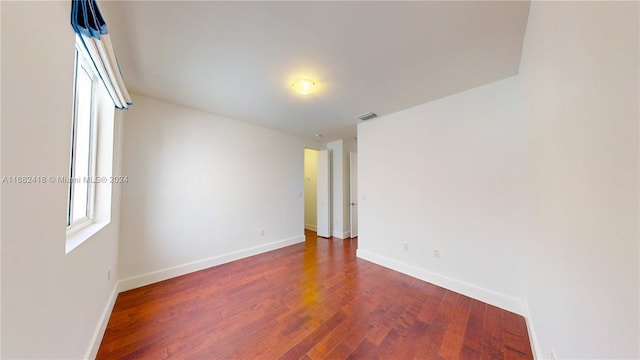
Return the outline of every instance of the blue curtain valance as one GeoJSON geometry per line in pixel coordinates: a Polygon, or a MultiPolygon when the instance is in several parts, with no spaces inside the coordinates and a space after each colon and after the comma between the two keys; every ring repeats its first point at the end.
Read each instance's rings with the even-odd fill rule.
{"type": "Polygon", "coordinates": [[[122,109],[127,109],[132,103],[131,99],[125,85],[113,48],[107,28],[107,25],[102,16],[95,0],[72,0],[71,19],[71,24],[73,28],[87,52],[100,78],[104,84],[116,107],[122,109]]]}

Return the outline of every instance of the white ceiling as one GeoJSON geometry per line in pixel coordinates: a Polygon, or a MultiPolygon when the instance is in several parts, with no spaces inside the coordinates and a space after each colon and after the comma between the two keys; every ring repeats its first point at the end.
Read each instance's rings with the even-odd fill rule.
{"type": "Polygon", "coordinates": [[[127,86],[131,91],[230,118],[310,138],[317,133],[323,134],[325,141],[356,136],[357,115],[371,111],[381,116],[516,74],[518,70],[529,7],[529,1],[411,2],[229,2],[175,1],[169,2],[115,1],[101,4],[127,86]],[[317,82],[317,92],[306,97],[291,91],[290,82],[297,77],[309,77],[317,82]]]}

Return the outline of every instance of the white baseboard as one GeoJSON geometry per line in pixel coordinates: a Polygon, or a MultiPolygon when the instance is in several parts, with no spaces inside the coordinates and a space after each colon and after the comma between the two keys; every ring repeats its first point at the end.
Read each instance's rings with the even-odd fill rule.
{"type": "Polygon", "coordinates": [[[308,230],[313,231],[317,231],[317,226],[312,224],[305,224],[305,229],[308,230]]]}
{"type": "Polygon", "coordinates": [[[347,239],[350,237],[350,233],[349,231],[343,232],[334,231],[332,234],[332,237],[339,239],[347,239]]]}
{"type": "Polygon", "coordinates": [[[357,257],[405,274],[473,298],[526,317],[526,305],[522,300],[468,283],[441,275],[436,273],[375,254],[358,248],[357,253],[357,257]]]}
{"type": "Polygon", "coordinates": [[[97,326],[91,339],[88,350],[84,358],[87,359],[95,359],[101,343],[103,337],[118,294],[118,284],[116,284],[113,289],[109,299],[102,313],[97,326]]]}
{"type": "Polygon", "coordinates": [[[204,259],[189,263],[125,279],[119,281],[118,291],[122,292],[154,283],[208,268],[262,253],[288,246],[305,241],[305,235],[301,235],[294,237],[258,246],[204,259]]]}
{"type": "Polygon", "coordinates": [[[526,315],[522,315],[525,317],[527,328],[529,334],[530,342],[534,359],[543,359],[543,358],[536,335],[532,318],[529,307],[527,302],[525,310],[526,315]]]}
{"type": "Polygon", "coordinates": [[[410,265],[406,264],[363,250],[357,249],[357,256],[360,258],[425,281],[459,293],[520,315],[524,317],[529,335],[532,352],[535,359],[541,359],[545,358],[541,352],[534,327],[532,317],[527,302],[516,298],[474,285],[435,273],[410,265]]]}

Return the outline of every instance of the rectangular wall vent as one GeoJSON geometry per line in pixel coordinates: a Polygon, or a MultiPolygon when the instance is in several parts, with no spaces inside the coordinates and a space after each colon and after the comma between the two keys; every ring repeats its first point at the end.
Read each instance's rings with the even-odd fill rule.
{"type": "Polygon", "coordinates": [[[376,114],[372,112],[368,112],[370,113],[366,113],[358,116],[356,117],[360,119],[361,120],[368,120],[377,117],[377,114],[376,114]]]}

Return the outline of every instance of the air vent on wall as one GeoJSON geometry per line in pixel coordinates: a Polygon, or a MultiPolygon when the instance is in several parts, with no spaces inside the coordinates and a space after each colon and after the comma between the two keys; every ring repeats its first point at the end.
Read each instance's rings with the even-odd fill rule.
{"type": "Polygon", "coordinates": [[[368,120],[377,117],[377,114],[376,114],[372,112],[368,112],[370,113],[366,113],[358,116],[356,117],[360,119],[361,120],[368,120]]]}

